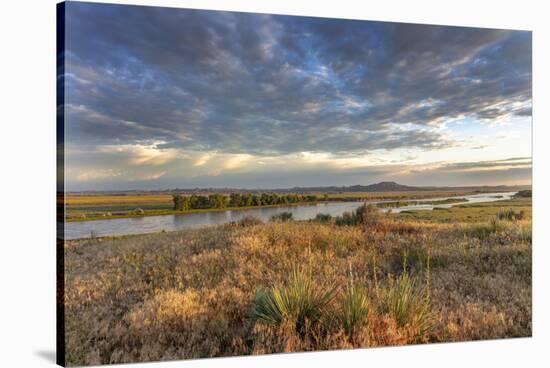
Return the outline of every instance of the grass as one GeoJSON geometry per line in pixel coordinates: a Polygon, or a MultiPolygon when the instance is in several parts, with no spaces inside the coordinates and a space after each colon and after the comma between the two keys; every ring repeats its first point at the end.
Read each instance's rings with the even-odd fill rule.
{"type": "Polygon", "coordinates": [[[272,221],[264,223],[251,219],[237,223],[175,232],[69,241],[65,244],[65,310],[67,361],[69,365],[99,364],[350,348],[532,336],[531,310],[531,198],[518,198],[510,201],[470,204],[446,211],[420,211],[404,214],[381,215],[374,221],[339,225],[333,218],[326,221],[272,221]],[[522,219],[498,218],[497,213],[510,210],[525,213],[522,219]]]}
{"type": "Polygon", "coordinates": [[[518,198],[514,199],[491,202],[477,203],[457,205],[447,209],[437,209],[436,211],[426,210],[405,211],[394,215],[400,219],[428,222],[440,222],[444,223],[459,222],[485,222],[496,216],[505,210],[511,210],[519,213],[524,210],[525,219],[531,220],[531,198],[518,198]]]}
{"type": "Polygon", "coordinates": [[[460,197],[458,198],[448,198],[439,200],[435,200],[429,201],[430,200],[414,201],[394,201],[377,203],[377,207],[382,208],[392,208],[408,206],[416,205],[420,204],[429,205],[434,205],[451,204],[465,202],[469,201],[465,198],[460,197]]]}
{"type": "MultiPolygon", "coordinates": [[[[162,194],[143,193],[139,194],[131,193],[109,194],[69,194],[65,196],[66,214],[66,221],[86,221],[149,216],[154,216],[176,214],[186,214],[190,213],[249,209],[258,207],[226,207],[221,209],[213,208],[188,210],[184,212],[173,210],[172,193],[162,194]]],[[[427,192],[387,192],[365,193],[331,193],[327,194],[329,201],[357,201],[364,200],[413,199],[433,198],[443,196],[456,196],[470,194],[474,192],[427,192]]],[[[318,195],[318,202],[324,202],[324,193],[310,193],[318,195]]],[[[299,205],[305,203],[291,203],[283,206],[299,205]]],[[[267,205],[261,207],[278,207],[282,205],[267,205]]]]}

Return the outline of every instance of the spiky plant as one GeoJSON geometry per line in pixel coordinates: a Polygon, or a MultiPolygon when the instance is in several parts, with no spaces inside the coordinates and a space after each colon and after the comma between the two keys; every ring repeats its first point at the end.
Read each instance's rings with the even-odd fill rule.
{"type": "Polygon", "coordinates": [[[399,327],[403,327],[407,326],[416,332],[416,338],[422,339],[430,329],[431,325],[430,302],[427,290],[422,290],[416,286],[407,273],[403,273],[396,279],[390,278],[386,287],[382,290],[378,304],[378,308],[380,313],[388,314],[393,317],[399,327]]]}
{"type": "Polygon", "coordinates": [[[351,285],[346,291],[343,297],[342,306],[340,312],[339,319],[346,333],[351,336],[362,326],[367,322],[367,320],[369,309],[369,298],[366,289],[360,286],[351,285]]]}
{"type": "Polygon", "coordinates": [[[325,308],[331,301],[335,295],[336,287],[323,288],[316,286],[312,280],[311,271],[307,272],[294,267],[289,276],[287,282],[282,285],[276,286],[267,291],[257,289],[252,301],[252,316],[253,320],[277,326],[284,322],[290,322],[295,324],[296,332],[303,335],[306,323],[315,323],[319,321],[325,308]]]}

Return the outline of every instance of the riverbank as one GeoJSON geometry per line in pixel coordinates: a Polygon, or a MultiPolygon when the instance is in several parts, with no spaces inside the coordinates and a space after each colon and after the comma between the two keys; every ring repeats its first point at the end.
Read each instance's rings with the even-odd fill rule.
{"type": "Polygon", "coordinates": [[[321,199],[315,201],[255,206],[248,206],[196,209],[182,211],[171,209],[171,195],[139,196],[111,196],[93,195],[83,196],[69,195],[66,199],[66,222],[89,221],[128,218],[136,218],[150,216],[175,215],[183,215],[197,213],[226,211],[231,210],[244,210],[262,208],[284,207],[302,205],[309,205],[330,202],[350,202],[367,200],[372,201],[396,201],[415,200],[442,197],[457,197],[468,195],[477,194],[477,192],[438,192],[401,192],[357,193],[337,193],[329,194],[327,200],[321,199]]]}
{"type": "Polygon", "coordinates": [[[244,211],[252,209],[267,208],[290,207],[304,205],[312,205],[322,203],[325,201],[316,201],[314,202],[301,202],[284,204],[280,204],[256,206],[225,207],[221,208],[217,208],[195,209],[182,211],[178,210],[148,210],[141,213],[128,213],[117,215],[102,215],[70,218],[66,218],[66,222],[92,221],[114,219],[131,218],[135,218],[152,216],[175,215],[186,215],[200,213],[217,212],[241,210],[244,211]]]}
{"type": "MultiPolygon", "coordinates": [[[[203,227],[209,225],[218,225],[238,221],[251,216],[265,222],[277,217],[286,212],[295,220],[309,220],[321,215],[321,218],[334,218],[341,215],[354,212],[363,202],[328,201],[330,202],[289,206],[273,206],[255,207],[242,210],[206,211],[191,213],[185,215],[175,214],[152,216],[141,216],[137,218],[103,219],[96,221],[89,221],[67,222],[64,226],[64,239],[95,238],[106,236],[111,236],[133,234],[140,234],[167,231],[175,231],[185,229],[203,227]]],[[[456,198],[438,199],[431,199],[425,200],[427,204],[413,205],[402,207],[380,208],[387,213],[390,209],[392,214],[403,213],[425,212],[434,208],[439,211],[455,206],[462,206],[465,200],[470,204],[485,202],[490,203],[496,201],[502,202],[511,198],[513,193],[500,193],[498,194],[482,194],[460,197],[460,202],[454,204],[447,201],[453,202],[456,198]]],[[[370,203],[384,204],[389,202],[381,202],[371,201],[370,203]]]]}

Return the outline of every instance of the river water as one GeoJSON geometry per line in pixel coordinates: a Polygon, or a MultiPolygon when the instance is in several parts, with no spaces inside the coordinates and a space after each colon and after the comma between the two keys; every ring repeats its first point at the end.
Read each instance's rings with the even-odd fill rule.
{"type": "MultiPolygon", "coordinates": [[[[312,219],[320,213],[338,216],[345,212],[352,212],[365,202],[359,201],[357,202],[331,202],[306,205],[287,206],[206,212],[177,215],[167,215],[117,219],[70,222],[65,223],[65,240],[84,238],[89,238],[92,233],[96,236],[112,236],[158,232],[163,230],[170,231],[199,227],[207,225],[216,225],[239,220],[248,215],[254,216],[266,222],[274,215],[283,212],[291,212],[294,220],[305,220],[312,219]]],[[[416,205],[392,208],[391,212],[399,212],[407,210],[431,210],[435,207],[440,208],[449,208],[455,205],[469,203],[488,202],[509,199],[517,192],[506,192],[502,193],[485,193],[458,197],[467,199],[467,202],[436,205],[418,203],[416,205]]],[[[427,202],[446,199],[451,197],[440,197],[413,201],[422,202],[427,202]]],[[[378,203],[382,201],[368,201],[368,203],[378,203]]],[[[387,200],[391,202],[396,200],[387,200]]]]}

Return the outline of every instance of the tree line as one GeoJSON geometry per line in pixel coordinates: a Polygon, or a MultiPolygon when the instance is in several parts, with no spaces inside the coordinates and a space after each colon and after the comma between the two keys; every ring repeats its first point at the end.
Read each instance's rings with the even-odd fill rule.
{"type": "MultiPolygon", "coordinates": [[[[245,194],[233,193],[228,196],[221,194],[212,194],[207,196],[194,194],[190,196],[175,194],[173,196],[173,209],[181,211],[196,209],[204,209],[234,207],[247,207],[290,204],[304,202],[314,202],[318,200],[317,195],[301,195],[295,194],[279,195],[275,193],[267,193],[255,194],[249,193],[245,194]]],[[[328,200],[328,196],[324,195],[324,200],[328,200]]]]}

